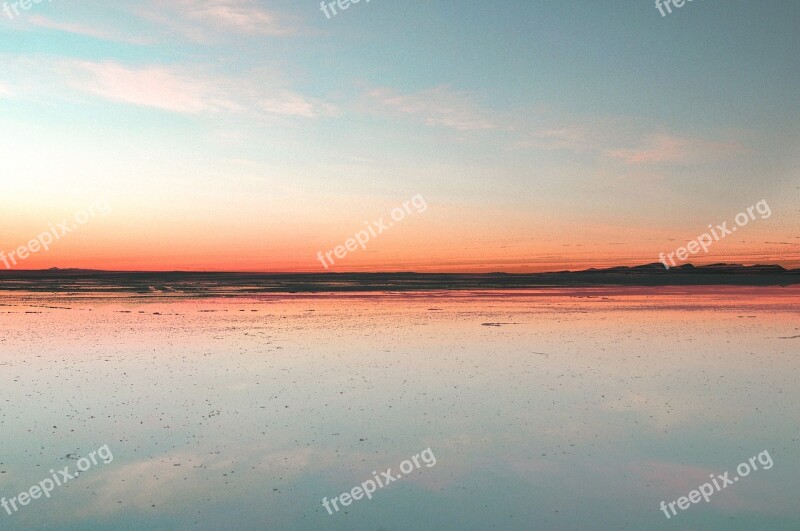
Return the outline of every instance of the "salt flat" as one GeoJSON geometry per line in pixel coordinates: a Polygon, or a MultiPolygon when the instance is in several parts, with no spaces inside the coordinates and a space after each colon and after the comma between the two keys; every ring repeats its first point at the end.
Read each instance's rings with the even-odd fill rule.
{"type": "Polygon", "coordinates": [[[394,529],[399,521],[404,529],[753,529],[794,529],[800,525],[796,496],[800,466],[800,389],[797,384],[800,289],[772,287],[626,287],[488,291],[309,294],[170,299],[120,294],[3,294],[0,299],[0,496],[12,497],[106,443],[115,457],[10,515],[0,509],[1,529],[394,529]],[[774,460],[774,468],[759,471],[668,521],[658,507],[766,449],[774,460]],[[320,503],[430,447],[436,454],[437,465],[420,469],[331,516],[320,503]]]}

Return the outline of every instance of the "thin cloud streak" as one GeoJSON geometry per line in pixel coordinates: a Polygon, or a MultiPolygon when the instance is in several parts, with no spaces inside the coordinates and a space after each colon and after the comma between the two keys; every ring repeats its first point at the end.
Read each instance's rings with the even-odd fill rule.
{"type": "Polygon", "coordinates": [[[81,23],[85,18],[82,14],[88,8],[84,5],[79,13],[67,11],[60,14],[62,20],[55,20],[37,13],[27,17],[27,24],[35,29],[43,29],[59,31],[106,41],[138,45],[153,45],[180,40],[195,44],[213,44],[249,36],[258,37],[291,37],[301,34],[299,26],[293,18],[280,12],[262,8],[253,0],[174,0],[168,3],[151,1],[113,6],[97,3],[96,10],[104,10],[110,7],[117,12],[125,23],[113,22],[107,19],[95,21],[91,26],[81,23]]]}
{"type": "Polygon", "coordinates": [[[157,109],[169,112],[192,115],[228,113],[232,114],[271,115],[309,119],[336,115],[340,112],[336,106],[315,98],[309,98],[290,89],[277,73],[266,70],[253,71],[237,76],[209,73],[198,73],[203,69],[160,65],[128,65],[113,61],[58,60],[37,56],[8,62],[5,74],[10,80],[0,84],[0,96],[11,96],[16,92],[25,93],[30,99],[42,94],[50,98],[70,98],[69,89],[84,95],[124,104],[157,109]]]}
{"type": "Polygon", "coordinates": [[[439,126],[460,131],[475,131],[495,129],[497,125],[489,118],[489,113],[478,106],[467,93],[453,90],[445,85],[413,93],[403,94],[389,88],[379,87],[368,91],[367,96],[371,101],[378,104],[381,109],[397,116],[410,116],[420,120],[428,126],[439,126]]]}
{"type": "Polygon", "coordinates": [[[259,8],[255,2],[218,0],[214,1],[182,0],[175,4],[181,8],[188,18],[207,25],[221,25],[233,31],[241,33],[250,33],[262,35],[285,36],[294,34],[296,30],[290,26],[284,26],[279,22],[279,18],[275,13],[259,8]]]}
{"type": "Polygon", "coordinates": [[[143,45],[153,43],[152,39],[142,37],[126,36],[116,32],[103,30],[93,26],[86,26],[81,24],[69,22],[58,22],[40,15],[35,14],[28,17],[28,22],[34,26],[41,28],[54,30],[93,38],[101,40],[123,42],[134,44],[143,45]]]}
{"type": "Polygon", "coordinates": [[[106,99],[140,106],[151,107],[174,112],[193,114],[226,110],[230,111],[241,110],[239,105],[227,97],[226,91],[220,89],[215,83],[181,74],[163,67],[130,68],[113,62],[97,63],[76,61],[63,64],[65,68],[71,75],[70,84],[75,88],[106,99]]]}
{"type": "Polygon", "coordinates": [[[134,13],[147,20],[169,30],[169,37],[173,39],[176,34],[194,43],[209,43],[226,37],[248,35],[258,36],[289,37],[299,33],[298,28],[277,12],[260,8],[257,3],[251,0],[178,0],[169,4],[161,4],[135,8],[134,13]]]}
{"type": "Polygon", "coordinates": [[[728,156],[743,153],[747,151],[739,142],[722,142],[693,138],[682,138],[667,134],[657,134],[646,137],[640,147],[632,149],[621,149],[611,150],[604,152],[608,157],[620,160],[631,165],[662,163],[697,163],[705,161],[716,160],[728,156]]]}

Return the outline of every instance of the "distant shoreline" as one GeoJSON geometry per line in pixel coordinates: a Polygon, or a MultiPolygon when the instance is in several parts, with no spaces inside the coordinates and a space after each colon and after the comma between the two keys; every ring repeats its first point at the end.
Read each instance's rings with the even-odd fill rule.
{"type": "Polygon", "coordinates": [[[122,272],[57,269],[37,271],[0,271],[0,292],[101,293],[211,295],[249,295],[263,293],[376,292],[383,291],[486,290],[505,290],[552,287],[655,286],[784,286],[800,284],[800,269],[788,270],[776,265],[748,266],[721,264],[695,267],[687,265],[667,270],[659,263],[640,266],[525,274],[491,273],[485,274],[423,273],[270,273],[178,272],[122,272]]]}

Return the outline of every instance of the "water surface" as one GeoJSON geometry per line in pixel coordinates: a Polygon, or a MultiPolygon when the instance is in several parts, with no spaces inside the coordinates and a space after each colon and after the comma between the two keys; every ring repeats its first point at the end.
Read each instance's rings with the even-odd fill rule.
{"type": "Polygon", "coordinates": [[[199,299],[164,296],[0,294],[0,496],[12,497],[106,444],[115,460],[102,463],[11,515],[0,509],[0,529],[799,529],[800,393],[797,374],[800,339],[800,288],[794,287],[632,288],[543,289],[522,291],[273,295],[199,299]],[[660,501],[672,501],[767,449],[775,466],[755,473],[668,520],[659,509],[660,501]],[[436,455],[436,466],[423,467],[330,516],[320,501],[337,496],[428,448],[436,455]]]}

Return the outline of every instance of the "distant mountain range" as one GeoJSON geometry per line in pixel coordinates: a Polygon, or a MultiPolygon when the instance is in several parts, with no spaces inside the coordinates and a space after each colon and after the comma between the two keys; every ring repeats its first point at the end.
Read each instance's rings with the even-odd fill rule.
{"type": "Polygon", "coordinates": [[[225,295],[271,293],[403,291],[458,289],[472,290],[580,286],[661,286],[710,285],[775,286],[800,284],[800,269],[788,270],[778,265],[759,265],[715,264],[696,267],[688,264],[666,270],[660,262],[639,266],[523,274],[495,273],[477,274],[421,273],[288,273],[284,274],[197,272],[119,272],[56,268],[36,271],[0,270],[0,291],[68,292],[72,293],[113,292],[120,293],[192,295],[225,295]]]}

